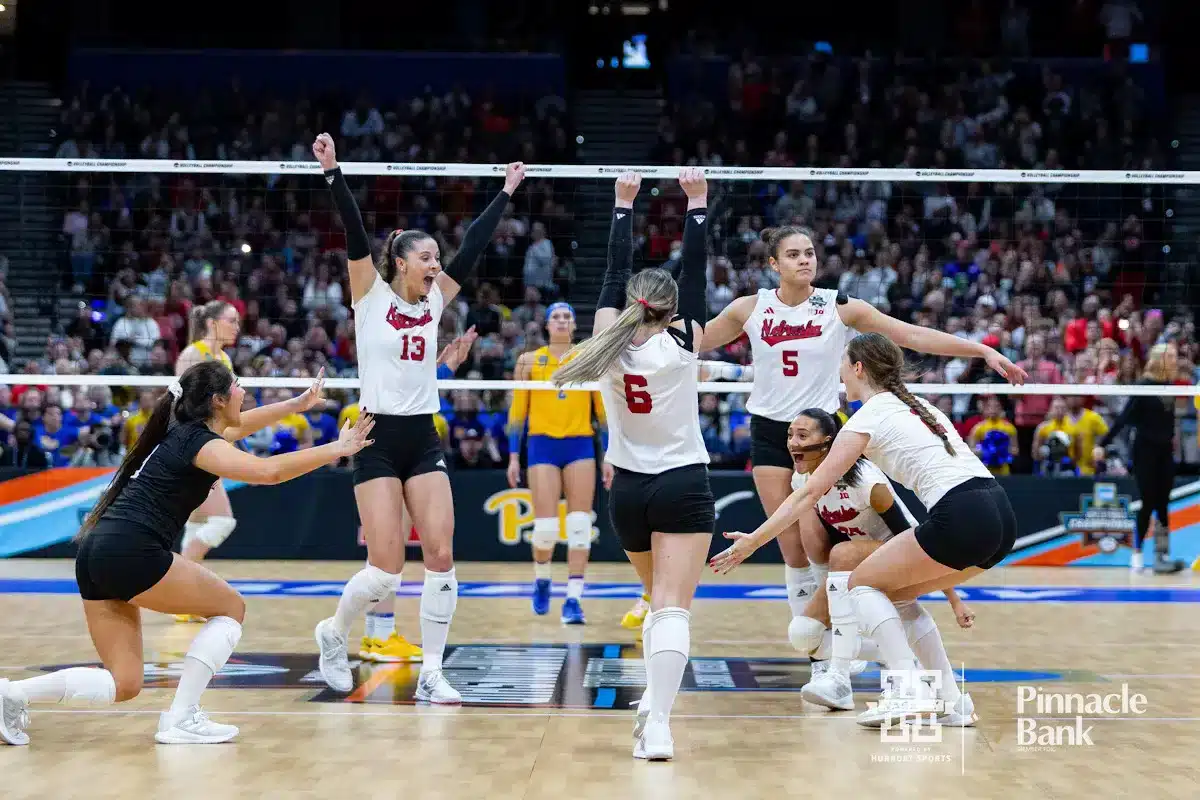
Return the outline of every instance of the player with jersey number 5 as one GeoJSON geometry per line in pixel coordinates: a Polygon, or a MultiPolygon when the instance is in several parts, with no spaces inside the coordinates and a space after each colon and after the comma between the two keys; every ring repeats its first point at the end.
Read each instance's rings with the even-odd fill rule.
{"type": "Polygon", "coordinates": [[[661,761],[674,757],[669,717],[690,653],[690,605],[705,562],[715,520],[714,500],[708,478],[709,459],[700,428],[698,402],[699,343],[705,320],[707,185],[702,169],[685,168],[678,179],[688,199],[683,237],[683,265],[678,284],[665,269],[651,268],[632,275],[632,216],[641,176],[629,172],[617,179],[607,267],[595,313],[592,337],[578,346],[551,379],[560,386],[598,381],[610,425],[606,460],[615,469],[609,497],[612,525],[644,585],[652,587],[651,609],[642,628],[648,686],[635,718],[633,756],[661,761]]]}
{"type": "MultiPolygon", "coordinates": [[[[993,348],[946,333],[909,324],[888,316],[862,300],[850,298],[836,290],[816,288],[818,257],[809,228],[787,226],[764,232],[771,266],[781,276],[779,289],[761,289],[755,294],[736,299],[705,327],[701,352],[720,348],[746,333],[750,339],[754,369],[753,385],[746,406],[751,415],[751,458],[753,479],[765,514],[772,515],[791,492],[793,462],[787,446],[789,424],[805,409],[816,407],[835,414],[839,407],[839,360],[850,331],[878,333],[911,350],[936,355],[984,359],[990,367],[1015,384],[1023,384],[1027,374],[993,348]]],[[[785,579],[792,618],[798,617],[827,571],[827,564],[811,563],[805,551],[805,539],[819,537],[822,530],[816,513],[809,509],[779,535],[779,544],[785,563],[785,579]]]]}
{"type": "Polygon", "coordinates": [[[826,585],[831,606],[843,596],[849,597],[860,630],[877,643],[888,670],[907,677],[884,691],[878,704],[858,716],[859,724],[875,727],[908,714],[941,712],[956,724],[969,724],[970,700],[943,671],[938,688],[917,677],[922,665],[915,655],[897,607],[930,592],[949,589],[998,564],[1012,550],[1018,523],[1005,491],[937,408],[912,394],[903,382],[904,352],[884,334],[858,334],[846,347],[839,371],[848,399],[863,404],[839,432],[821,466],[754,533],[726,533],[735,543],[710,561],[717,572],[727,572],[806,513],[811,513],[819,499],[864,455],[894,481],[911,489],[930,512],[927,521],[886,541],[848,573],[830,574],[826,585]]]}
{"type": "Polygon", "coordinates": [[[433,420],[440,407],[436,371],[438,325],[445,306],[454,299],[473,270],[524,175],[524,164],[513,163],[506,166],[503,189],[466,230],[459,252],[443,270],[437,242],[423,230],[392,231],[376,264],[359,208],[337,162],[333,139],[323,132],[312,145],[346,233],[348,266],[361,380],[360,407],[376,416],[375,443],[360,454],[354,465],[355,496],[368,551],[368,565],[348,581],[333,616],[316,625],[315,636],[320,651],[319,668],[324,681],[335,691],[350,692],[354,682],[346,651],[351,624],[374,602],[392,596],[398,586],[407,533],[400,525],[405,507],[420,535],[425,573],[420,603],[422,664],[415,695],[418,701],[446,704],[461,703],[461,696],[443,677],[442,661],[459,591],[451,553],[455,511],[445,457],[433,420]]]}
{"type": "MultiPolygon", "coordinates": [[[[364,414],[354,426],[343,426],[337,442],[262,459],[236,448],[233,443],[280,418],[278,404],[241,412],[245,392],[225,365],[214,360],[192,365],[159,399],[147,424],[77,535],[76,576],[89,632],[103,668],[74,667],[17,681],[0,679],[0,740],[12,745],[28,745],[28,708],[31,703],[103,706],[136,698],[143,687],[143,648],[141,608],[169,614],[190,613],[207,618],[187,652],[171,708],[160,715],[155,740],[162,744],[213,744],[233,740],[239,729],[209,720],[198,704],[212,677],[224,667],[241,638],[246,604],[237,590],[203,566],[171,552],[190,514],[206,499],[214,482],[222,478],[258,485],[278,484],[350,456],[370,445],[371,418],[364,414]]],[[[320,380],[309,390],[320,396],[320,380]]]]}

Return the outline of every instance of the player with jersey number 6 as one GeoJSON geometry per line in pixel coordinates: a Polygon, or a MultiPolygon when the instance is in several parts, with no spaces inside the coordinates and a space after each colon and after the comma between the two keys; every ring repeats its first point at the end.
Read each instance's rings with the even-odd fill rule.
{"type": "MultiPolygon", "coordinates": [[[[880,333],[903,347],[928,354],[983,359],[993,369],[1015,384],[1023,384],[1026,374],[994,348],[933,329],[915,326],[888,316],[862,300],[850,298],[836,290],[817,288],[818,257],[809,228],[787,226],[764,232],[771,267],[779,273],[781,286],[736,299],[706,326],[700,352],[721,348],[745,333],[750,339],[754,369],[753,384],[746,406],[751,415],[751,458],[753,479],[765,514],[772,515],[792,490],[793,461],[787,446],[789,424],[805,409],[815,407],[833,414],[839,410],[839,360],[850,330],[880,333]]],[[[785,579],[792,618],[800,617],[807,602],[828,571],[828,566],[807,556],[805,542],[823,535],[817,513],[809,509],[778,536],[785,564],[785,579]]]]}
{"type": "Polygon", "coordinates": [[[400,527],[405,507],[420,535],[425,572],[420,604],[422,664],[415,695],[418,701],[446,704],[461,703],[461,696],[442,674],[442,661],[459,591],[451,553],[455,511],[445,458],[433,419],[439,408],[436,374],[438,325],[444,309],[470,275],[525,173],[523,163],[507,165],[503,189],[470,225],[452,262],[443,269],[437,242],[423,230],[393,231],[386,239],[378,263],[372,261],[372,248],[358,206],[337,162],[333,139],[323,132],[312,145],[346,233],[348,265],[361,379],[360,407],[376,416],[375,443],[360,454],[354,465],[355,496],[368,551],[368,565],[348,581],[333,616],[316,625],[315,636],[320,651],[319,668],[324,681],[335,691],[350,692],[354,685],[346,648],[351,625],[374,602],[395,594],[408,531],[400,527]]]}
{"type": "MultiPolygon", "coordinates": [[[[878,704],[858,716],[859,724],[876,727],[914,713],[942,712],[949,724],[970,724],[973,720],[968,696],[960,693],[943,650],[942,659],[939,697],[925,678],[909,641],[916,631],[903,623],[897,607],[932,591],[947,590],[996,565],[1012,550],[1016,536],[1017,520],[1005,491],[939,410],[910,392],[904,382],[904,353],[894,342],[880,333],[858,334],[846,347],[839,371],[849,400],[863,403],[835,438],[821,466],[754,533],[726,533],[735,543],[710,561],[717,572],[727,572],[806,513],[811,513],[818,500],[864,455],[894,481],[911,489],[930,512],[927,521],[884,542],[850,572],[829,575],[826,585],[831,605],[848,595],[859,629],[877,643],[889,672],[906,677],[884,691],[878,704]]],[[[935,628],[930,618],[923,626],[935,628]]]]}
{"type": "Polygon", "coordinates": [[[641,176],[629,172],[618,178],[610,235],[608,263],[595,314],[593,336],[578,346],[551,379],[559,386],[598,381],[610,425],[606,461],[614,467],[609,510],[614,529],[645,586],[652,586],[651,609],[642,628],[648,686],[635,718],[633,757],[659,761],[674,757],[669,717],[690,653],[690,605],[705,562],[715,520],[714,500],[708,478],[709,459],[700,428],[698,402],[699,343],[705,320],[707,185],[702,170],[686,167],[678,178],[687,198],[682,257],[684,262],[678,284],[665,269],[651,268],[632,275],[632,216],[641,176]]]}

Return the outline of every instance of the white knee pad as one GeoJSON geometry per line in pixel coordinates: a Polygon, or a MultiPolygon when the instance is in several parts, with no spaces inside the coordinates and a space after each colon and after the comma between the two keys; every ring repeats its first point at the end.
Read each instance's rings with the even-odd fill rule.
{"type": "Polygon", "coordinates": [[[796,650],[806,655],[810,655],[821,647],[826,628],[820,621],[806,616],[799,616],[792,619],[788,627],[788,637],[791,644],[796,650]]]}
{"type": "Polygon", "coordinates": [[[905,631],[906,637],[910,644],[919,641],[936,627],[936,622],[920,603],[914,600],[896,604],[896,609],[905,631]]]}
{"type": "Polygon", "coordinates": [[[240,640],[242,633],[242,625],[232,618],[219,616],[210,618],[194,639],[186,656],[201,662],[215,674],[225,665],[240,640]]]}
{"type": "Polygon", "coordinates": [[[565,516],[567,545],[570,550],[590,550],[591,544],[592,524],[590,512],[570,512],[565,516]]]}
{"type": "Polygon", "coordinates": [[[458,582],[455,575],[455,571],[452,567],[448,572],[440,573],[426,570],[420,604],[420,614],[421,618],[440,623],[449,624],[456,610],[458,582]]]}
{"type": "Polygon", "coordinates": [[[353,583],[355,589],[361,589],[370,600],[382,600],[394,593],[400,576],[396,574],[389,573],[368,563],[365,568],[355,575],[347,585],[348,590],[353,583]],[[359,583],[361,575],[361,586],[359,583]]]}
{"type": "Polygon", "coordinates": [[[195,531],[195,537],[213,549],[218,548],[227,540],[237,526],[236,518],[225,516],[212,516],[195,531]]]}
{"type": "Polygon", "coordinates": [[[828,564],[819,564],[815,562],[810,562],[810,570],[813,582],[818,590],[825,585],[827,579],[829,574],[829,568],[828,564]]]}
{"type": "Polygon", "coordinates": [[[184,533],[181,544],[182,549],[186,549],[191,542],[196,540],[198,531],[203,527],[205,523],[188,521],[185,525],[184,533]]]}
{"type": "Polygon", "coordinates": [[[559,524],[558,518],[535,518],[531,541],[532,548],[539,550],[553,550],[559,541],[559,524]]]}
{"type": "Polygon", "coordinates": [[[850,595],[860,630],[866,635],[872,637],[879,626],[890,619],[898,619],[898,613],[895,607],[882,592],[872,587],[866,586],[857,586],[850,590],[850,595]]]}
{"type": "Polygon", "coordinates": [[[110,672],[105,669],[79,667],[63,670],[61,674],[64,691],[61,703],[72,705],[97,706],[107,706],[114,702],[116,694],[115,680],[110,672]]]}
{"type": "Polygon", "coordinates": [[[643,643],[646,648],[647,656],[666,651],[681,653],[686,659],[690,652],[690,614],[688,610],[676,607],[667,607],[651,613],[647,618],[646,634],[650,637],[648,646],[645,639],[643,643]]]}

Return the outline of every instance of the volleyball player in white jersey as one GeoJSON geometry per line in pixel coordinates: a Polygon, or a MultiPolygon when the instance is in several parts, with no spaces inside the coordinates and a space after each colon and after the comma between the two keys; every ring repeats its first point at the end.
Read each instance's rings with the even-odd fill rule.
{"type": "Polygon", "coordinates": [[[734,544],[712,559],[713,568],[725,573],[814,507],[815,503],[859,457],[865,455],[895,481],[910,488],[930,512],[927,521],[887,541],[849,573],[830,574],[827,586],[833,616],[834,603],[847,596],[860,630],[877,642],[888,670],[908,675],[911,679],[885,689],[877,706],[859,715],[860,724],[874,726],[903,715],[945,710],[952,723],[969,716],[970,702],[945,675],[952,672],[948,663],[943,665],[939,701],[928,683],[911,678],[920,667],[894,602],[903,604],[931,591],[946,590],[998,564],[1011,550],[1015,541],[1017,521],[1005,492],[940,410],[911,394],[903,382],[904,356],[900,348],[885,335],[874,333],[857,335],[848,345],[840,369],[848,400],[864,403],[836,437],[827,457],[802,488],[792,494],[771,517],[752,534],[728,533],[734,544]]]}
{"type": "Polygon", "coordinates": [[[682,169],[679,181],[688,199],[683,240],[683,265],[678,284],[665,269],[649,268],[632,277],[632,210],[641,177],[629,172],[617,180],[608,265],[596,310],[592,337],[575,348],[574,357],[551,377],[558,386],[599,380],[610,431],[606,459],[614,469],[609,509],[615,531],[645,585],[652,586],[651,610],[642,629],[648,686],[635,723],[634,757],[660,761],[674,757],[668,718],[688,660],[690,648],[690,604],[705,563],[715,518],[714,501],[708,478],[708,455],[699,425],[697,348],[705,319],[707,185],[701,169],[682,169]]]}
{"type": "Polygon", "coordinates": [[[445,305],[453,300],[472,270],[524,175],[524,166],[517,162],[506,167],[504,189],[468,228],[454,260],[443,269],[436,241],[422,230],[394,231],[387,238],[378,265],[371,261],[371,246],[357,204],[338,166],[332,137],[322,133],[313,145],[346,232],[348,265],[362,385],[359,405],[375,418],[374,444],[358,454],[354,469],[355,495],[368,549],[368,565],[347,582],[334,616],[317,624],[315,635],[320,651],[319,668],[325,682],[336,691],[349,692],[354,685],[346,651],[350,626],[373,601],[390,597],[398,586],[407,532],[401,529],[402,509],[406,507],[420,535],[425,572],[420,607],[423,658],[415,699],[446,704],[461,702],[461,696],[442,675],[442,659],[457,599],[457,583],[452,558],[453,500],[444,456],[432,417],[440,409],[436,382],[437,328],[445,305]]]}
{"type": "MultiPolygon", "coordinates": [[[[804,408],[817,407],[834,414],[839,407],[839,358],[850,330],[881,333],[901,346],[923,353],[966,358],[978,357],[1015,384],[1024,383],[1025,373],[994,349],[944,332],[909,324],[885,315],[862,300],[852,299],[835,290],[814,287],[819,262],[810,231],[803,227],[787,226],[764,232],[771,266],[780,274],[780,287],[736,299],[705,327],[701,353],[724,346],[746,332],[751,342],[755,381],[746,406],[751,415],[751,457],[753,479],[765,513],[771,516],[791,492],[792,460],[787,449],[787,427],[804,408]]],[[[827,569],[817,562],[812,570],[805,552],[804,539],[821,535],[817,515],[809,509],[779,537],[792,616],[799,616],[827,569]]]]}
{"type": "MultiPolygon", "coordinates": [[[[806,540],[815,562],[827,563],[833,575],[847,574],[885,541],[912,528],[917,523],[897,495],[885,474],[865,457],[859,457],[815,504],[827,536],[819,552],[811,549],[812,542],[806,540]]],[[[854,706],[850,677],[856,665],[866,665],[854,658],[877,660],[879,656],[874,641],[860,636],[853,611],[844,597],[830,604],[824,581],[806,607],[804,615],[793,619],[788,631],[794,647],[812,658],[812,679],[800,690],[803,700],[835,710],[851,710],[854,706]]],[[[797,478],[811,474],[823,463],[842,424],[838,417],[816,408],[803,411],[790,426],[788,445],[794,459],[797,478]]],[[[896,604],[915,652],[925,667],[935,669],[950,665],[931,617],[914,601],[896,604]]],[[[960,626],[972,627],[974,615],[952,588],[945,594],[960,626]]],[[[968,712],[959,724],[974,724],[973,709],[967,696],[968,712]]],[[[794,489],[803,487],[803,480],[795,480],[794,489]]]]}

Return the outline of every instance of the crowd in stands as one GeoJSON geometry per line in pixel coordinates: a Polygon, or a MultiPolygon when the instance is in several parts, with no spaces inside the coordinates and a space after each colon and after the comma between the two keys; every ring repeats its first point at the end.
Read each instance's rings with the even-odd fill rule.
{"type": "MultiPolygon", "coordinates": [[[[796,223],[811,227],[823,261],[820,282],[871,303],[886,313],[991,345],[1028,369],[1032,382],[1120,384],[1137,380],[1151,346],[1171,341],[1180,351],[1179,383],[1194,384],[1199,356],[1194,322],[1157,302],[1164,215],[1160,196],[1143,187],[858,182],[710,182],[709,312],[714,315],[739,296],[777,285],[761,235],[765,227],[796,223]]],[[[355,377],[355,343],[342,257],[343,236],[324,194],[296,175],[214,176],[165,173],[78,175],[62,191],[65,283],[89,297],[25,372],[168,375],[186,340],[189,308],[217,298],[233,304],[242,318],[242,335],[230,355],[243,376],[355,377]]],[[[816,57],[777,63],[748,59],[733,64],[722,97],[678,97],[660,125],[655,163],[714,165],[896,166],[918,168],[1157,168],[1164,165],[1152,117],[1137,86],[1115,66],[1091,84],[1067,82],[1048,69],[1034,82],[995,63],[954,70],[860,60],[851,67],[816,57]]],[[[575,157],[563,99],[547,96],[519,111],[458,92],[385,107],[363,97],[335,117],[329,98],[260,102],[235,87],[176,110],[168,99],[83,88],[64,105],[58,156],[306,160],[315,131],[336,131],[343,160],[567,162],[575,157]]],[[[441,346],[472,326],[480,337],[457,377],[510,378],[518,355],[543,343],[545,307],[569,293],[578,225],[567,197],[549,181],[529,180],[514,199],[472,283],[445,313],[441,346]]],[[[937,401],[998,472],[1090,473],[1092,443],[1123,405],[1123,398],[988,397],[981,395],[938,396],[937,401]]],[[[0,464],[26,463],[40,449],[49,464],[105,464],[134,436],[151,393],[98,387],[85,391],[16,386],[0,405],[12,431],[0,464]]],[[[359,184],[366,224],[381,240],[391,228],[423,228],[434,234],[446,260],[494,187],[476,179],[379,178],[359,184]]],[[[439,424],[446,445],[462,466],[494,466],[507,461],[504,392],[446,392],[439,424]]],[[[750,450],[744,394],[721,394],[700,399],[706,439],[716,466],[745,468],[750,450]]],[[[683,201],[670,182],[661,183],[635,219],[641,263],[662,264],[679,256],[683,201]]],[[[333,393],[330,407],[244,446],[264,452],[325,441],[336,434],[337,417],[357,413],[353,396],[333,393]]],[[[914,366],[927,384],[999,382],[980,362],[927,358],[914,366]]],[[[1195,464],[1195,411],[1180,402],[1180,456],[1195,464]]],[[[746,363],[750,351],[744,339],[705,358],[746,363]]],[[[0,319],[8,304],[0,283],[0,319]]]]}

